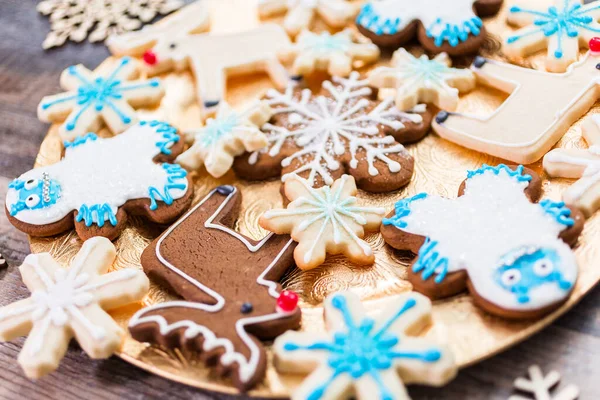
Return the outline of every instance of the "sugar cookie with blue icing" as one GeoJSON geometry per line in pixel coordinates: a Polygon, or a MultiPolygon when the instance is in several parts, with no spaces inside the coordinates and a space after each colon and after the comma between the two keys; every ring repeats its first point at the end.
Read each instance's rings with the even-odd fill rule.
{"type": "Polygon", "coordinates": [[[59,134],[63,140],[72,140],[91,131],[96,131],[102,126],[102,122],[115,134],[120,133],[136,123],[139,119],[134,109],[158,104],[164,95],[164,88],[159,79],[136,79],[139,75],[139,62],[129,57],[125,57],[114,61],[105,63],[93,72],[82,65],[69,66],[61,75],[60,84],[66,92],[59,94],[44,97],[40,103],[37,111],[40,121],[52,123],[60,123],[59,134]]]}
{"type": "Polygon", "coordinates": [[[291,395],[291,400],[342,400],[354,398],[358,400],[384,399],[389,400],[410,400],[405,384],[418,384],[442,387],[456,376],[457,368],[454,357],[448,346],[436,343],[429,336],[417,337],[431,325],[432,303],[424,296],[417,293],[409,293],[391,297],[382,301],[377,313],[368,314],[357,295],[350,292],[339,292],[329,295],[324,304],[324,315],[327,332],[308,331],[304,332],[289,331],[277,338],[274,344],[275,366],[279,372],[307,375],[291,395]]]}
{"type": "Polygon", "coordinates": [[[536,173],[521,166],[508,166],[501,164],[495,167],[486,166],[467,173],[467,178],[460,187],[458,199],[450,199],[423,193],[398,201],[394,210],[383,221],[381,231],[386,242],[395,249],[411,251],[417,255],[408,275],[414,289],[434,299],[448,297],[468,289],[476,304],[492,314],[511,319],[536,318],[556,309],[568,299],[575,285],[578,274],[577,261],[571,248],[576,242],[583,228],[584,218],[580,211],[563,203],[546,199],[537,203],[541,196],[541,180],[536,173]]]}
{"type": "Polygon", "coordinates": [[[9,221],[18,229],[33,236],[52,236],[68,230],[74,226],[80,238],[85,239],[95,236],[102,236],[112,239],[116,238],[126,225],[127,214],[142,216],[152,222],[164,224],[175,220],[191,204],[193,187],[186,171],[180,165],[170,163],[183,149],[183,144],[175,128],[159,121],[142,121],[121,134],[110,138],[102,138],[92,133],[64,142],[65,156],[57,163],[33,169],[9,183],[5,204],[9,221]]]}
{"type": "Polygon", "coordinates": [[[385,0],[371,0],[364,5],[356,19],[358,29],[380,47],[397,48],[417,37],[422,46],[428,51],[435,54],[445,52],[452,56],[476,53],[483,43],[486,36],[486,31],[481,17],[492,16],[498,12],[502,4],[503,0],[385,0]]]}

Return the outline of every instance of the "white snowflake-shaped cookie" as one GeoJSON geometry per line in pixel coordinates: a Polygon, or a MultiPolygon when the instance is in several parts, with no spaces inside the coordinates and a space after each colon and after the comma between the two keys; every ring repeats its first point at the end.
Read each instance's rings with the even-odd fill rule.
{"type": "Polygon", "coordinates": [[[316,13],[320,18],[333,28],[342,28],[349,24],[358,10],[346,0],[259,0],[258,9],[261,16],[266,17],[287,12],[283,25],[286,31],[293,37],[303,30],[309,28],[316,13]]]}
{"type": "Polygon", "coordinates": [[[328,32],[316,33],[306,30],[301,32],[291,50],[291,54],[294,58],[292,73],[297,76],[309,75],[316,70],[326,70],[331,76],[347,76],[352,72],[354,62],[357,61],[366,64],[372,63],[378,60],[380,53],[379,48],[371,43],[359,43],[355,41],[351,30],[345,30],[332,35],[328,32]]]}
{"type": "Polygon", "coordinates": [[[290,397],[294,400],[327,400],[344,399],[353,392],[358,400],[377,399],[395,400],[410,399],[404,384],[413,383],[442,386],[452,379],[457,373],[454,357],[448,348],[434,343],[424,338],[411,337],[412,333],[421,331],[431,323],[431,303],[427,298],[417,293],[410,293],[394,297],[386,307],[374,318],[367,315],[357,295],[347,292],[330,294],[324,304],[327,333],[289,331],[277,338],[274,345],[277,370],[284,372],[309,374],[290,397]]]}
{"type": "Polygon", "coordinates": [[[110,273],[106,273],[116,257],[116,249],[109,239],[96,237],[86,241],[68,269],[62,268],[49,253],[28,255],[20,269],[24,283],[31,292],[31,297],[21,300],[0,308],[0,341],[6,341],[29,334],[18,360],[29,378],[38,378],[56,369],[68,346],[70,340],[74,337],[86,353],[93,358],[107,358],[119,349],[124,335],[122,330],[106,311],[141,300],[149,290],[149,280],[142,271],[134,269],[123,269],[110,273]]]}
{"type": "Polygon", "coordinates": [[[600,1],[592,1],[584,5],[582,0],[554,0],[551,6],[540,6],[538,2],[533,2],[529,0],[519,0],[509,9],[508,22],[521,28],[506,38],[503,51],[508,57],[515,58],[524,57],[541,49],[547,47],[546,69],[552,72],[565,72],[567,67],[578,59],[580,46],[587,47],[590,40],[595,37],[600,35],[600,1]]]}
{"type": "Polygon", "coordinates": [[[366,231],[372,231],[378,228],[385,213],[385,208],[358,206],[356,196],[357,190],[354,178],[348,175],[344,175],[333,183],[332,187],[313,188],[305,179],[294,176],[287,180],[284,187],[286,196],[291,202],[286,209],[266,211],[261,217],[259,223],[262,227],[278,234],[290,234],[293,239],[299,243],[294,252],[294,258],[298,267],[304,270],[315,268],[324,262],[326,254],[344,254],[354,262],[362,264],[371,264],[375,261],[371,246],[361,239],[366,231]]]}
{"type": "Polygon", "coordinates": [[[138,62],[130,57],[125,57],[112,64],[111,68],[103,67],[93,72],[81,65],[72,66],[63,71],[60,80],[61,86],[68,92],[44,97],[38,107],[38,118],[44,122],[63,122],[59,129],[62,140],[71,140],[75,138],[97,130],[100,126],[100,121],[103,120],[113,133],[120,133],[137,122],[138,118],[134,108],[155,104],[160,101],[164,94],[164,89],[159,79],[139,80],[134,80],[138,75],[138,62]]]}
{"type": "Polygon", "coordinates": [[[260,150],[268,144],[267,138],[258,128],[268,121],[271,115],[270,107],[265,103],[261,103],[240,114],[234,110],[226,103],[222,103],[219,107],[216,117],[207,119],[205,127],[187,133],[195,138],[194,144],[175,160],[187,170],[198,170],[203,164],[208,173],[218,179],[230,170],[235,157],[246,151],[250,152],[260,150]]]}
{"type": "Polygon", "coordinates": [[[419,103],[431,103],[443,110],[454,111],[458,105],[459,93],[468,92],[476,86],[475,77],[472,71],[468,69],[451,68],[451,61],[446,53],[441,53],[431,60],[425,55],[416,58],[402,47],[394,53],[390,67],[378,67],[369,74],[369,83],[378,88],[396,88],[396,106],[402,110],[412,109],[419,103]]]}
{"type": "MultiPolygon", "coordinates": [[[[519,377],[514,382],[515,388],[521,391],[526,392],[531,394],[534,400],[575,400],[579,398],[580,392],[579,388],[574,385],[569,385],[553,396],[551,394],[552,389],[558,384],[561,378],[560,374],[556,371],[552,371],[544,376],[541,369],[538,365],[532,365],[528,370],[530,379],[519,377]]],[[[530,400],[530,397],[518,395],[512,395],[507,400],[530,400]]]]}
{"type": "Polygon", "coordinates": [[[579,180],[572,184],[563,194],[563,200],[568,204],[575,205],[584,212],[587,216],[591,216],[600,206],[600,116],[595,115],[585,120],[583,127],[583,134],[589,146],[588,149],[555,149],[546,154],[543,160],[544,169],[551,177],[578,178],[579,180]]]}

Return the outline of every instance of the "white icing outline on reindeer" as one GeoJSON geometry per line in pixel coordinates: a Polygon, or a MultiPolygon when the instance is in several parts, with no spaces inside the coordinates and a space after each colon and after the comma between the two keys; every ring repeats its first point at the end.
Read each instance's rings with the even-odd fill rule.
{"type": "MultiPolygon", "coordinates": [[[[156,315],[144,317],[143,314],[162,309],[173,307],[185,307],[213,313],[219,311],[224,307],[225,301],[223,296],[180,270],[164,258],[160,252],[161,243],[166,238],[191,215],[215,194],[218,189],[213,189],[210,193],[165,232],[156,245],[156,257],[162,264],[193,285],[216,300],[216,304],[212,305],[187,301],[173,301],[157,304],[138,311],[130,320],[129,327],[134,327],[140,324],[151,322],[158,324],[162,336],[181,328],[186,328],[185,337],[189,339],[202,335],[204,339],[202,347],[206,352],[220,346],[224,348],[225,353],[220,356],[220,362],[227,366],[237,362],[239,366],[239,377],[242,382],[248,382],[252,377],[258,365],[260,358],[260,350],[244,329],[247,325],[274,320],[292,315],[295,311],[287,312],[277,308],[275,313],[254,317],[242,318],[236,321],[236,332],[249,349],[251,354],[249,359],[234,350],[230,340],[216,337],[211,330],[190,320],[184,320],[169,324],[163,316],[156,315]]],[[[260,250],[274,234],[270,233],[253,246],[244,236],[225,226],[213,223],[214,219],[218,216],[237,192],[238,188],[232,187],[232,191],[204,224],[205,228],[217,229],[231,235],[239,240],[252,252],[260,250]]],[[[273,298],[278,299],[277,282],[264,279],[293,242],[291,238],[257,279],[257,283],[268,288],[268,292],[273,298]]]]}
{"type": "Polygon", "coordinates": [[[432,124],[434,130],[443,138],[454,142],[462,146],[521,164],[528,164],[539,160],[564,134],[573,123],[589,110],[599,97],[597,86],[600,81],[600,55],[589,52],[579,62],[571,64],[565,73],[551,73],[524,68],[493,60],[477,57],[471,67],[479,82],[510,94],[506,100],[492,113],[484,117],[472,114],[440,111],[432,124]]]}

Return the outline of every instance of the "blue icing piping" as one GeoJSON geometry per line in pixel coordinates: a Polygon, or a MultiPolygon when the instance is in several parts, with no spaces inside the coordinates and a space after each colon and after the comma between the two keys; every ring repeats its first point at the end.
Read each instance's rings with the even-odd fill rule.
{"type": "Polygon", "coordinates": [[[546,248],[525,247],[513,251],[502,257],[500,267],[495,270],[494,275],[494,279],[499,286],[515,295],[519,304],[527,304],[530,300],[529,292],[533,289],[546,284],[556,283],[561,290],[566,291],[572,289],[573,283],[565,279],[558,267],[562,264],[559,255],[554,249],[546,248]]]}
{"type": "Polygon", "coordinates": [[[420,193],[410,198],[398,201],[395,205],[395,215],[390,218],[384,218],[382,222],[385,225],[393,225],[397,228],[401,229],[407,227],[407,223],[402,219],[410,214],[410,206],[412,202],[424,199],[427,197],[427,193],[420,193]]]}
{"type": "Polygon", "coordinates": [[[65,148],[65,149],[74,148],[84,144],[90,141],[96,141],[99,137],[94,133],[91,132],[81,136],[76,137],[73,141],[64,141],[63,144],[65,148]]]}
{"type": "Polygon", "coordinates": [[[170,148],[181,139],[179,136],[176,129],[167,123],[155,120],[150,121],[141,121],[139,124],[143,126],[147,125],[155,129],[157,133],[161,134],[162,140],[157,141],[156,145],[160,150],[162,154],[170,155],[172,152],[170,148]]]}
{"type": "Polygon", "coordinates": [[[421,276],[423,280],[426,280],[435,274],[436,275],[434,282],[438,284],[444,280],[447,274],[449,266],[449,261],[447,257],[441,256],[439,252],[437,251],[438,241],[433,241],[428,237],[419,251],[417,260],[413,265],[412,270],[416,273],[422,272],[421,276]]]}
{"type": "Polygon", "coordinates": [[[554,6],[550,6],[545,12],[523,8],[518,6],[514,6],[509,9],[509,13],[523,13],[538,17],[534,20],[533,24],[539,28],[532,30],[525,34],[519,35],[514,35],[507,38],[507,43],[513,43],[524,37],[541,32],[547,37],[557,35],[558,44],[554,54],[555,58],[562,58],[563,54],[563,38],[566,37],[574,38],[579,36],[579,30],[581,29],[596,33],[600,33],[600,29],[592,25],[595,21],[594,17],[587,14],[600,8],[600,5],[583,9],[581,4],[577,3],[573,3],[569,0],[564,0],[564,6],[559,10],[554,6]]]}
{"type": "Polygon", "coordinates": [[[374,11],[372,4],[365,4],[356,19],[356,24],[363,26],[378,35],[390,34],[391,35],[398,33],[398,28],[401,22],[400,18],[391,19],[387,18],[383,18],[374,11]]]}
{"type": "Polygon", "coordinates": [[[299,350],[322,351],[329,353],[327,362],[333,371],[332,375],[310,393],[306,399],[317,400],[322,398],[330,384],[340,375],[347,374],[353,380],[357,380],[366,375],[370,376],[376,383],[379,393],[378,399],[392,400],[394,396],[383,382],[380,372],[392,368],[394,359],[411,359],[431,363],[441,360],[442,354],[439,349],[433,348],[417,351],[400,351],[396,347],[400,342],[400,338],[389,332],[390,327],[403,315],[417,304],[415,299],[409,298],[388,321],[383,324],[378,330],[374,331],[375,321],[369,317],[365,318],[358,324],[354,321],[347,304],[346,298],[342,295],[334,295],[331,302],[332,306],[341,313],[347,329],[345,332],[335,332],[332,341],[324,342],[318,342],[308,345],[301,345],[289,342],[284,344],[284,350],[291,352],[299,350]]]}
{"type": "Polygon", "coordinates": [[[467,171],[467,179],[470,179],[478,175],[481,175],[488,171],[492,172],[496,175],[503,171],[509,176],[514,178],[520,182],[530,182],[532,178],[531,175],[524,174],[524,166],[520,165],[514,170],[504,164],[500,164],[494,167],[490,166],[484,163],[483,166],[476,170],[467,171]]]}
{"type": "Polygon", "coordinates": [[[571,217],[571,210],[566,206],[564,202],[556,202],[546,199],[538,203],[546,213],[550,215],[555,219],[557,223],[564,225],[567,227],[571,227],[576,223],[571,217]]]}
{"type": "Polygon", "coordinates": [[[87,228],[95,224],[99,227],[103,227],[106,220],[108,220],[112,226],[116,226],[118,222],[116,217],[112,210],[111,206],[106,203],[101,204],[94,204],[89,206],[85,204],[81,205],[79,209],[76,217],[76,221],[79,222],[84,221],[87,228]],[[94,217],[96,217],[96,221],[94,221],[94,217]]]}
{"type": "Polygon", "coordinates": [[[167,173],[167,184],[162,189],[162,191],[155,187],[149,187],[148,194],[151,202],[150,206],[150,210],[155,210],[159,207],[156,200],[160,200],[170,206],[174,200],[170,193],[171,190],[184,190],[187,186],[187,178],[186,180],[187,172],[179,164],[169,164],[165,163],[161,166],[167,173]]]}

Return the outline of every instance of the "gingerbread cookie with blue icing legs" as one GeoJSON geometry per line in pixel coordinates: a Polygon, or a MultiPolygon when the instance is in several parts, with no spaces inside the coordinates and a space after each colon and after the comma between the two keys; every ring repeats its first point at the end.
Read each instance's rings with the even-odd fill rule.
{"type": "Polygon", "coordinates": [[[129,57],[124,58],[101,65],[97,70],[93,72],[81,65],[70,66],[62,74],[60,80],[61,87],[67,91],[60,94],[44,97],[38,107],[38,118],[44,122],[60,123],[59,132],[63,140],[72,140],[91,131],[97,131],[101,126],[102,120],[113,133],[121,133],[139,120],[136,114],[135,108],[157,105],[164,95],[164,89],[159,79],[136,79],[139,75],[139,62],[129,57]]]}
{"type": "Polygon", "coordinates": [[[372,0],[363,6],[356,20],[358,29],[380,47],[398,48],[416,37],[426,50],[435,54],[445,52],[453,56],[476,53],[483,44],[486,34],[483,22],[480,17],[492,16],[498,12],[502,4],[503,0],[456,0],[452,1],[442,0],[372,0]]]}
{"type": "Polygon", "coordinates": [[[94,236],[104,236],[114,240],[126,225],[127,214],[142,215],[152,222],[167,223],[177,218],[189,205],[192,198],[193,188],[185,170],[178,165],[169,163],[183,150],[183,144],[175,128],[158,121],[142,121],[120,135],[110,138],[101,138],[92,133],[77,138],[71,142],[65,141],[65,156],[57,163],[28,171],[10,183],[6,198],[6,212],[11,223],[20,230],[33,236],[51,236],[71,229],[74,225],[79,236],[84,239],[94,236]]]}
{"type": "Polygon", "coordinates": [[[537,203],[541,195],[541,180],[533,171],[520,166],[507,166],[502,164],[495,167],[485,165],[477,170],[469,171],[456,199],[449,199],[423,193],[397,202],[394,210],[383,222],[381,230],[385,241],[396,249],[413,251],[417,256],[408,274],[414,289],[435,299],[451,296],[468,288],[476,304],[490,313],[506,318],[519,319],[539,317],[555,309],[567,301],[576,281],[578,273],[577,261],[570,246],[574,245],[583,228],[584,218],[581,212],[560,202],[545,200],[537,203]]]}

